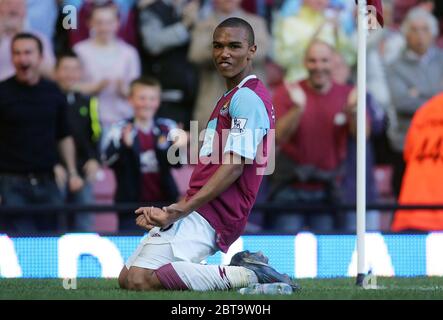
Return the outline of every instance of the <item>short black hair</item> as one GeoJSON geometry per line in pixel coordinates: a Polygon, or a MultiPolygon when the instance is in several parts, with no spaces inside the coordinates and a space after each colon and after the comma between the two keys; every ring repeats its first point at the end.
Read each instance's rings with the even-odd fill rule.
{"type": "Polygon", "coordinates": [[[137,78],[130,82],[130,94],[134,93],[133,92],[134,87],[137,85],[143,85],[143,86],[159,88],[161,91],[161,83],[155,78],[150,77],[146,76],[142,76],[142,77],[137,78]]]}
{"type": "Polygon", "coordinates": [[[57,55],[56,62],[56,63],[55,67],[58,68],[62,60],[66,58],[70,58],[79,59],[78,55],[73,51],[71,50],[67,50],[69,51],[65,51],[57,55]]]}
{"type": "Polygon", "coordinates": [[[22,33],[18,33],[12,38],[11,45],[11,49],[16,41],[21,40],[34,40],[37,44],[40,55],[43,55],[43,44],[41,40],[35,35],[31,33],[25,32],[20,32],[22,33]]]}
{"type": "Polygon", "coordinates": [[[219,24],[216,28],[216,29],[221,28],[241,28],[245,30],[247,32],[248,36],[248,42],[249,46],[251,46],[255,44],[255,35],[252,27],[246,20],[236,17],[232,17],[226,19],[219,24]]]}

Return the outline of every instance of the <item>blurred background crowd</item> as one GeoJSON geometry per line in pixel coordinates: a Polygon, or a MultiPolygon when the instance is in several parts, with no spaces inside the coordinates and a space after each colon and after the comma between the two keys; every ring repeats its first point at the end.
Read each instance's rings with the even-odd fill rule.
{"type": "MultiPolygon", "coordinates": [[[[277,117],[276,135],[278,148],[275,174],[264,180],[257,203],[292,203],[296,205],[325,204],[325,211],[307,213],[294,211],[275,213],[253,211],[247,231],[297,232],[301,230],[354,232],[356,213],[349,211],[338,217],[326,207],[340,203],[355,204],[356,188],[355,92],[357,45],[355,0],[15,0],[0,0],[0,204],[13,207],[40,204],[92,204],[174,202],[184,194],[193,165],[172,165],[166,161],[168,131],[177,127],[189,132],[191,120],[198,121],[199,130],[204,129],[215,103],[225,91],[225,84],[212,63],[212,33],[217,24],[231,16],[243,17],[254,27],[258,49],[254,62],[254,73],[270,88],[277,117]],[[76,19],[63,9],[69,5],[76,7],[76,19]],[[38,71],[39,77],[32,75],[33,68],[38,71]]],[[[430,157],[441,165],[443,158],[442,109],[433,113],[430,117],[439,123],[426,143],[408,134],[418,109],[443,92],[443,2],[428,0],[383,0],[385,27],[371,31],[368,40],[367,109],[367,198],[369,203],[390,202],[420,202],[405,184],[416,184],[420,174],[404,179],[408,159],[405,155],[408,148],[421,151],[422,160],[430,157]]],[[[109,232],[131,230],[135,227],[131,212],[99,214],[83,212],[67,222],[68,230],[109,232]]],[[[443,219],[417,227],[402,220],[393,220],[393,212],[367,211],[367,225],[370,230],[395,231],[443,228],[443,219]]],[[[30,232],[55,229],[60,225],[42,217],[8,217],[0,217],[0,232],[30,232]]],[[[427,203],[439,203],[443,199],[436,182],[427,182],[429,191],[423,196],[427,203]]],[[[441,168],[434,171],[434,179],[441,178],[441,168]]]]}

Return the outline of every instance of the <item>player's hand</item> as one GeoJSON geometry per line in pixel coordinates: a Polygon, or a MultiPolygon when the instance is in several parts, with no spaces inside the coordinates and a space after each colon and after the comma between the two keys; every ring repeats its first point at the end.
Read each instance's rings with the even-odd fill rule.
{"type": "Polygon", "coordinates": [[[150,212],[149,215],[150,220],[153,224],[158,226],[162,228],[168,228],[168,227],[179,219],[179,217],[177,214],[165,211],[159,208],[152,207],[150,212]]]}
{"type": "Polygon", "coordinates": [[[136,225],[148,231],[150,231],[154,226],[152,225],[147,223],[145,216],[143,214],[138,216],[137,215],[136,221],[136,225]]]}
{"type": "Polygon", "coordinates": [[[162,209],[154,207],[141,207],[135,211],[136,214],[140,214],[144,216],[146,220],[147,224],[163,228],[167,228],[168,227],[173,223],[179,219],[174,215],[162,210],[162,209]]]}

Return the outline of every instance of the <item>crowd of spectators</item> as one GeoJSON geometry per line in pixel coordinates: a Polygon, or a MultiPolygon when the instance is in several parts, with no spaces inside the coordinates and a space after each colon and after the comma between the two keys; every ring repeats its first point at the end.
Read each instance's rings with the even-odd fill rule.
{"type": "MultiPolygon", "coordinates": [[[[356,60],[357,48],[356,7],[354,0],[0,0],[0,205],[17,206],[37,204],[94,204],[93,187],[101,170],[113,170],[117,183],[114,202],[175,201],[181,194],[171,170],[179,168],[165,159],[170,143],[166,137],[174,127],[190,131],[190,121],[197,121],[199,131],[204,129],[216,101],[226,90],[222,78],[217,74],[212,61],[212,34],[215,26],[228,17],[237,16],[247,20],[254,28],[258,50],[254,62],[254,72],[272,90],[276,115],[276,172],[266,179],[258,200],[280,203],[333,205],[339,203],[354,203],[356,194],[356,60]],[[67,6],[76,8],[75,29],[66,28],[67,6]]],[[[393,174],[383,200],[397,200],[402,192],[402,181],[407,165],[405,161],[405,141],[416,111],[428,101],[443,92],[443,6],[441,2],[428,0],[383,0],[385,27],[371,31],[368,38],[367,111],[367,198],[372,204],[381,201],[377,167],[393,174]]],[[[291,232],[307,229],[329,233],[337,229],[352,232],[355,228],[355,212],[346,212],[341,220],[337,220],[335,213],[327,211],[311,213],[300,212],[264,213],[262,219],[252,219],[263,229],[291,232]]],[[[54,228],[55,221],[20,217],[8,219],[0,217],[0,231],[28,232],[54,228]]],[[[93,231],[94,213],[75,214],[69,228],[80,231],[93,231]]],[[[369,229],[382,230],[382,213],[370,210],[367,215],[369,229]]],[[[120,230],[131,229],[130,213],[119,213],[120,230]]],[[[443,149],[441,138],[435,147],[443,149]]]]}

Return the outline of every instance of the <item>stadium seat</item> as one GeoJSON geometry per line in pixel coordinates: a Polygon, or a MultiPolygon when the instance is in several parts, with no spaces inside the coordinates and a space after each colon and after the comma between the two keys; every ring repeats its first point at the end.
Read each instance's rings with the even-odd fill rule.
{"type": "MultiPolygon", "coordinates": [[[[116,188],[116,182],[114,174],[112,170],[108,168],[104,168],[99,172],[97,181],[93,186],[93,191],[96,203],[99,204],[113,204],[113,199],[116,188]]],[[[95,214],[95,232],[116,232],[118,229],[118,219],[115,212],[111,212],[107,213],[95,214]]],[[[193,170],[193,166],[184,166],[178,169],[173,169],[172,174],[177,184],[180,195],[184,195],[188,187],[190,178],[193,170]]]]}
{"type": "MultiPolygon", "coordinates": [[[[113,204],[113,200],[114,194],[116,187],[116,183],[114,174],[112,170],[108,168],[104,168],[97,174],[97,180],[93,186],[93,191],[96,203],[99,204],[113,204]]],[[[117,231],[118,227],[118,221],[117,216],[115,212],[111,212],[107,213],[101,213],[95,215],[95,228],[94,228],[96,232],[113,232],[117,231]]]]}
{"type": "Polygon", "coordinates": [[[184,196],[188,188],[191,175],[194,168],[192,165],[185,165],[181,167],[182,168],[172,170],[172,174],[176,182],[181,196],[184,196]]]}

